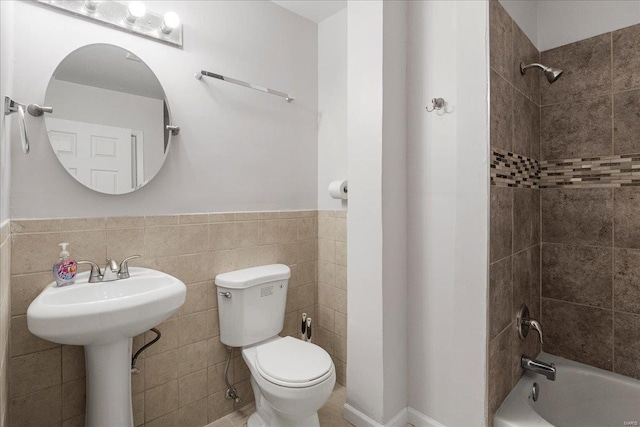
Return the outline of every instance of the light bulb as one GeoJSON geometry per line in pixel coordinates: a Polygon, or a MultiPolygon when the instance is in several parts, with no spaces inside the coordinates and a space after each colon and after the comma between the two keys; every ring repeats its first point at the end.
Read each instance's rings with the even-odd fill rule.
{"type": "Polygon", "coordinates": [[[132,24],[139,18],[143,17],[146,13],[146,7],[142,2],[138,1],[133,1],[129,3],[129,5],[125,17],[128,22],[132,24]]]}
{"type": "Polygon", "coordinates": [[[99,1],[95,0],[85,0],[84,2],[84,6],[86,10],[90,12],[94,12],[97,8],[99,3],[99,1]]]}
{"type": "Polygon", "coordinates": [[[164,18],[160,28],[161,32],[165,34],[169,34],[176,28],[180,25],[180,21],[179,17],[176,13],[172,12],[167,12],[164,16],[164,18]]]}

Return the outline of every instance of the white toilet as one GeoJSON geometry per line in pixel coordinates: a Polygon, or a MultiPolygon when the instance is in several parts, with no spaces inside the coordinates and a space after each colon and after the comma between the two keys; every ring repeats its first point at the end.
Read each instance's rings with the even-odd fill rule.
{"type": "Polygon", "coordinates": [[[255,397],[257,411],[248,420],[248,427],[319,427],[318,411],[330,397],[336,380],[335,368],[329,354],[319,346],[296,338],[277,336],[283,330],[286,299],[290,269],[286,265],[274,264],[235,271],[217,275],[215,281],[218,293],[220,328],[220,339],[223,344],[234,347],[242,347],[242,355],[251,372],[251,382],[255,397]]]}

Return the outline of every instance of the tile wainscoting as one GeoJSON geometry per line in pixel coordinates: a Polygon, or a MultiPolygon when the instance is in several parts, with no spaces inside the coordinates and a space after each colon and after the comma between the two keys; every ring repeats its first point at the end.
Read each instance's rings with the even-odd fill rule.
{"type": "MultiPolygon", "coordinates": [[[[288,294],[283,334],[299,337],[299,320],[302,312],[308,313],[320,325],[313,341],[326,348],[335,359],[339,382],[345,383],[346,349],[334,344],[346,333],[341,329],[336,332],[335,319],[346,312],[346,282],[336,282],[335,270],[347,261],[342,257],[329,259],[330,244],[319,243],[318,236],[345,236],[346,216],[343,212],[283,211],[161,216],[26,220],[13,220],[4,246],[11,255],[11,277],[10,316],[10,387],[8,393],[8,410],[12,426],[39,426],[52,423],[67,426],[84,425],[85,383],[83,347],[61,346],[38,338],[29,333],[26,320],[27,306],[51,280],[50,269],[59,252],[58,242],[67,241],[72,257],[100,262],[108,257],[120,260],[129,255],[138,254],[143,256],[130,264],[159,269],[180,278],[187,286],[187,300],[179,311],[161,325],[162,339],[143,353],[137,363],[141,373],[132,377],[132,393],[135,425],[149,427],[171,425],[185,427],[201,427],[238,409],[232,401],[225,400],[224,370],[227,354],[226,348],[219,340],[217,298],[213,280],[218,273],[277,262],[290,265],[292,272],[288,294]],[[336,304],[324,304],[320,315],[319,296],[336,304]],[[318,253],[323,253],[322,272],[318,268],[318,253]],[[318,286],[318,275],[323,279],[322,292],[318,286]]],[[[234,352],[230,375],[246,405],[253,400],[248,370],[238,350],[234,352]]],[[[149,333],[134,338],[135,350],[152,339],[154,334],[149,333]]]]}
{"type": "Polygon", "coordinates": [[[9,425],[9,401],[8,397],[9,389],[9,330],[11,311],[10,284],[10,263],[11,251],[10,224],[8,220],[4,224],[0,225],[0,427],[5,427],[9,425]]]}

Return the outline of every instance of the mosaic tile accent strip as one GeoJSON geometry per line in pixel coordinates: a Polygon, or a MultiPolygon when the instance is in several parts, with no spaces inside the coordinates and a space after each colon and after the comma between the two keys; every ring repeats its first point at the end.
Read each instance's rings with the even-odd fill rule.
{"type": "Polygon", "coordinates": [[[492,150],[491,155],[490,173],[491,185],[507,187],[539,188],[540,177],[539,172],[539,162],[534,159],[496,148],[492,150]]]}
{"type": "Polygon", "coordinates": [[[605,156],[586,158],[540,161],[540,188],[574,187],[587,188],[619,187],[628,186],[640,186],[640,154],[629,154],[625,155],[605,156]]]}

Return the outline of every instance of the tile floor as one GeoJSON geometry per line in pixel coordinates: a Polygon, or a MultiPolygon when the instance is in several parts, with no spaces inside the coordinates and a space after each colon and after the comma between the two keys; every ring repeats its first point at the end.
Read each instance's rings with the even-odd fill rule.
{"type": "MultiPolygon", "coordinates": [[[[340,384],[336,384],[333,393],[325,405],[319,410],[319,415],[321,427],[354,427],[343,419],[343,407],[346,400],[346,388],[340,384]]],[[[230,414],[210,424],[205,427],[245,427],[249,417],[255,410],[255,404],[253,403],[246,406],[240,410],[230,414]]]]}

